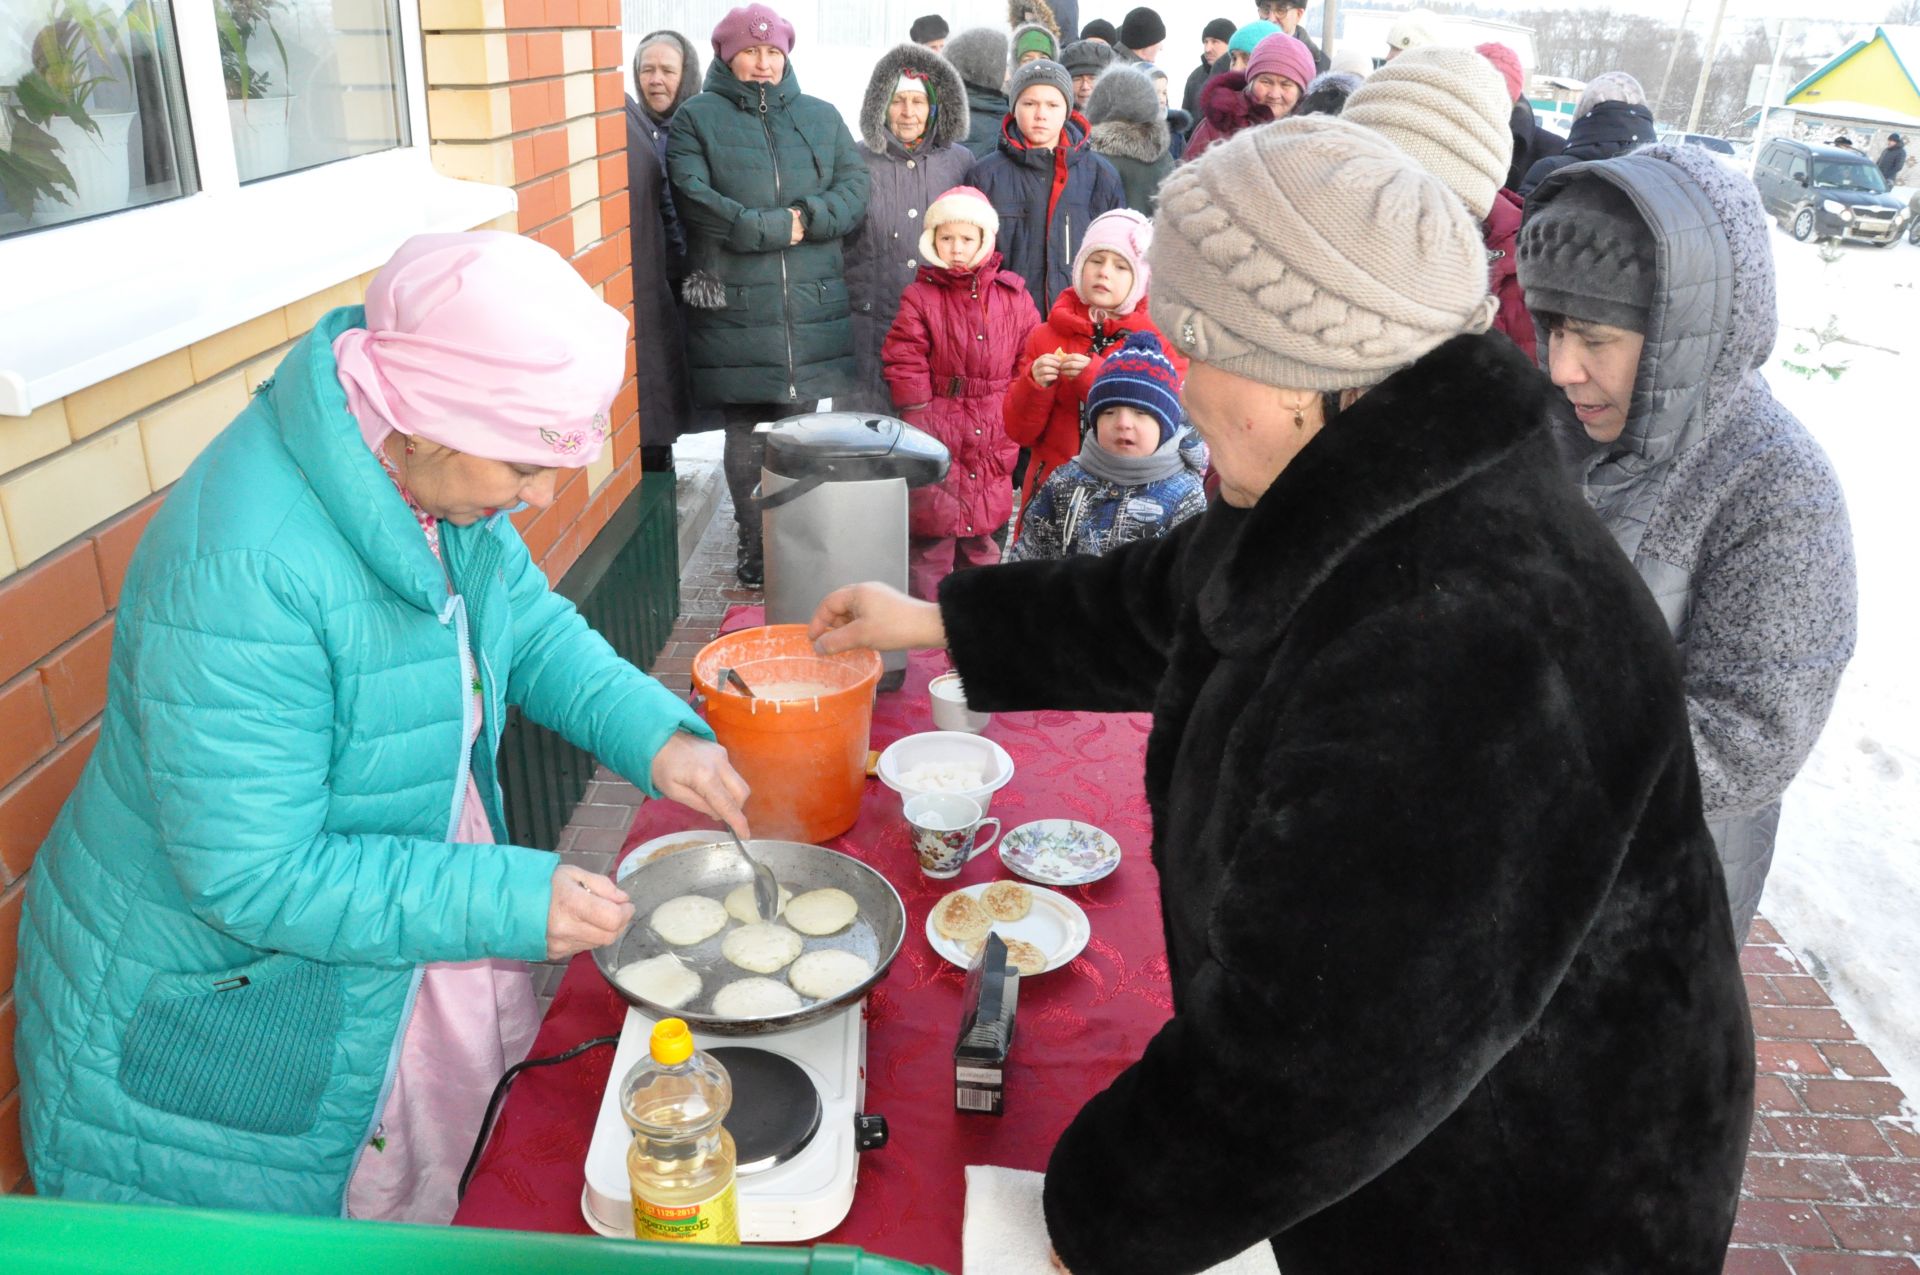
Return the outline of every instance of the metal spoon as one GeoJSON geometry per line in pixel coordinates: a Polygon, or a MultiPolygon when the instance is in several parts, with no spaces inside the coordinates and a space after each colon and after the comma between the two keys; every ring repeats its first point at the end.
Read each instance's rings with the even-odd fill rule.
{"type": "Polygon", "coordinates": [[[722,671],[721,681],[723,685],[730,684],[737,688],[743,695],[749,698],[755,698],[755,693],[735,668],[727,668],[722,671]]]}
{"type": "Polygon", "coordinates": [[[756,859],[736,833],[729,828],[729,835],[742,857],[746,859],[754,873],[753,882],[755,906],[762,921],[772,921],[778,913],[778,886],[770,868],[756,859]]]}

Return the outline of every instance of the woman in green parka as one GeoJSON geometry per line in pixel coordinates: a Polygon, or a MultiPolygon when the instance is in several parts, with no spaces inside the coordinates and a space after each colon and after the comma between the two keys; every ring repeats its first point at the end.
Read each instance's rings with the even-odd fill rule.
{"type": "Polygon", "coordinates": [[[33,863],[20,934],[18,1053],[28,1165],[41,1195],[445,1222],[492,1086],[529,1046],[538,1019],[525,961],[561,958],[612,941],[633,911],[610,881],[506,840],[496,757],[503,714],[513,703],[654,795],[676,798],[743,830],[744,786],[704,724],[674,695],[617,655],[548,584],[506,514],[553,501],[561,469],[587,466],[600,452],[626,359],[627,327],[552,250],[514,235],[480,232],[412,238],[370,284],[366,306],[328,312],[176,484],[136,550],[123,587],[100,737],[79,783],[33,863]]]}
{"type": "Polygon", "coordinates": [[[849,297],[840,242],[866,214],[871,179],[839,111],[823,100],[803,95],[788,59],[795,39],[792,26],[763,3],[730,10],[713,31],[714,59],[700,93],[685,103],[675,117],[668,145],[669,176],[689,240],[691,275],[684,289],[689,308],[689,360],[695,400],[720,411],[726,429],[725,470],[739,531],[738,574],[744,584],[761,583],[761,522],[751,494],[759,480],[763,448],[752,432],[756,424],[812,411],[819,400],[851,390],[855,370],[849,297]]]}

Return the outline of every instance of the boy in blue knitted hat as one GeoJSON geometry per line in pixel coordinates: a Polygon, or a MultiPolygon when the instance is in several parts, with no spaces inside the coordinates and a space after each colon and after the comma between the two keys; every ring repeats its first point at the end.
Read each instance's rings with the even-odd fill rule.
{"type": "Polygon", "coordinates": [[[1206,504],[1202,480],[1207,462],[1205,447],[1185,424],[1179,401],[1181,379],[1155,332],[1134,332],[1120,349],[1109,354],[1085,401],[1081,452],[1050,475],[1026,508],[1020,534],[1008,556],[1009,561],[1062,558],[1078,554],[1101,555],[1124,543],[1161,536],[1181,522],[1204,511],[1206,504]]]}

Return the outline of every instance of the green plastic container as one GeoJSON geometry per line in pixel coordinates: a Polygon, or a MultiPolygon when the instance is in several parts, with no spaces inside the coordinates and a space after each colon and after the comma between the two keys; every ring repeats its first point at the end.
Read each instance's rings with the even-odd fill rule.
{"type": "Polygon", "coordinates": [[[436,1227],[233,1212],[82,1203],[14,1196],[0,1198],[0,1269],[11,1275],[350,1275],[361,1271],[394,1275],[733,1275],[942,1275],[934,1268],[869,1254],[851,1246],[821,1245],[810,1248],[740,1247],[665,1244],[458,1227],[436,1227]]]}

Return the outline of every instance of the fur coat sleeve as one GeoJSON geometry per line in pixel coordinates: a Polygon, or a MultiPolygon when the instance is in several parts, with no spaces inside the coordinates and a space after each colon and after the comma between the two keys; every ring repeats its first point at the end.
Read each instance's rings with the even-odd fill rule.
{"type": "Polygon", "coordinates": [[[969,704],[983,712],[1052,708],[1107,712],[1149,712],[1164,672],[1178,601],[1175,584],[1190,523],[1168,538],[1138,542],[1106,557],[1011,563],[993,572],[958,572],[941,583],[940,600],[955,666],[969,670],[969,704]],[[1004,613],[1004,622],[984,626],[968,617],[1004,613]],[[1008,649],[1026,653],[1017,662],[1005,659],[1008,649]],[[1061,641],[1063,634],[1079,634],[1085,641],[1061,641]],[[1035,598],[1048,599],[1047,607],[1033,606],[1035,598]]]}

